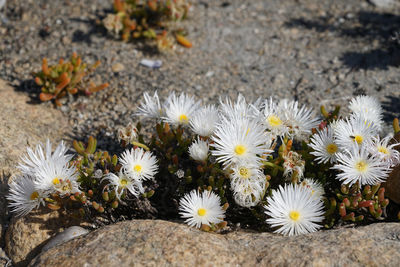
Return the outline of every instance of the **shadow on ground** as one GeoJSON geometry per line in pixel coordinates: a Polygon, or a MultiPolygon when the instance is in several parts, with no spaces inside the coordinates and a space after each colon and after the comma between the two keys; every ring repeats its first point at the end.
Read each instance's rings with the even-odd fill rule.
{"type": "Polygon", "coordinates": [[[291,28],[300,28],[322,32],[333,32],[350,42],[358,42],[365,43],[365,47],[369,47],[371,43],[378,43],[378,48],[364,51],[356,51],[344,52],[340,58],[344,65],[356,69],[386,69],[390,66],[400,67],[400,46],[398,42],[392,38],[400,29],[400,16],[395,15],[388,13],[381,13],[365,11],[361,11],[352,16],[334,17],[331,15],[322,16],[310,19],[306,18],[296,18],[286,22],[285,26],[291,28]]]}

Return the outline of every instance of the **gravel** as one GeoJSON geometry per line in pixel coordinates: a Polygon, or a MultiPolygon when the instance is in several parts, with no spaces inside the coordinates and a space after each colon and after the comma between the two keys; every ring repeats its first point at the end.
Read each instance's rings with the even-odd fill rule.
{"type": "Polygon", "coordinates": [[[90,63],[100,60],[102,64],[95,72],[93,79],[98,82],[110,82],[109,88],[89,97],[72,97],[65,99],[65,105],[60,108],[71,125],[72,138],[85,139],[90,135],[98,136],[100,148],[113,150],[117,148],[115,135],[116,128],[136,119],[133,114],[141,100],[143,92],[157,90],[163,98],[173,90],[196,95],[205,103],[217,101],[219,96],[227,94],[235,98],[239,92],[251,100],[258,97],[293,98],[316,108],[321,104],[330,106],[338,104],[345,105],[352,96],[360,94],[376,95],[384,104],[386,121],[390,121],[395,116],[399,116],[400,108],[399,72],[400,54],[399,43],[390,40],[400,28],[400,5],[396,5],[390,9],[380,9],[366,1],[326,0],[301,1],[285,0],[265,0],[194,1],[189,19],[182,24],[189,32],[188,38],[194,43],[193,48],[188,49],[178,46],[174,52],[160,54],[149,42],[124,43],[107,34],[99,22],[112,9],[111,0],[86,1],[74,0],[14,0],[7,2],[2,11],[0,23],[0,77],[31,96],[33,105],[52,105],[52,103],[38,103],[38,88],[33,84],[31,72],[40,70],[42,57],[47,57],[50,63],[55,63],[59,57],[69,57],[74,50],[90,63]],[[159,69],[153,69],[140,65],[142,59],[161,60],[163,64],[159,69]]]}

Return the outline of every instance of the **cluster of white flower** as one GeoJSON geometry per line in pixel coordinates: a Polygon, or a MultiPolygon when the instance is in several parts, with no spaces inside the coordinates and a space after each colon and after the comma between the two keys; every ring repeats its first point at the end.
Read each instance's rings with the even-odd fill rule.
{"type": "MultiPolygon", "coordinates": [[[[303,140],[311,135],[311,130],[319,125],[319,119],[314,117],[314,113],[311,109],[299,105],[297,101],[282,100],[275,103],[271,98],[266,100],[258,99],[253,103],[248,103],[241,94],[235,102],[228,98],[220,99],[220,104],[218,108],[212,105],[201,107],[199,102],[183,93],[177,96],[173,92],[161,106],[157,93],[152,97],[145,93],[145,102],[141,104],[138,115],[158,119],[176,126],[188,126],[197,137],[189,148],[189,156],[197,161],[205,162],[210,154],[216,157],[217,161],[222,163],[225,170],[229,175],[231,187],[235,201],[239,206],[250,207],[257,205],[265,195],[267,180],[262,167],[263,163],[272,152],[279,139],[289,138],[303,140]]],[[[199,226],[205,224],[205,217],[199,215],[198,210],[201,205],[201,198],[194,191],[185,196],[181,203],[181,209],[183,213],[189,224],[199,226]]],[[[291,173],[294,169],[301,176],[304,167],[299,154],[288,157],[288,162],[286,172],[291,173]],[[296,160],[292,159],[297,155],[296,160]]],[[[211,206],[217,209],[219,200],[211,206]]],[[[318,193],[316,199],[320,198],[323,193],[318,193]]]]}
{"type": "MultiPolygon", "coordinates": [[[[61,197],[67,196],[77,193],[81,193],[78,170],[71,162],[74,154],[67,154],[68,149],[62,141],[52,153],[52,144],[48,139],[44,148],[40,143],[34,151],[30,148],[27,149],[27,154],[21,158],[22,162],[18,167],[21,170],[22,174],[16,177],[10,185],[10,191],[7,197],[11,210],[18,216],[23,216],[27,214],[32,210],[39,207],[41,204],[45,205],[45,201],[53,194],[57,194],[61,197]]],[[[94,177],[108,182],[108,188],[115,191],[117,199],[121,201],[120,196],[128,190],[134,197],[145,192],[141,181],[153,179],[158,169],[156,158],[148,151],[145,152],[141,147],[136,149],[128,150],[123,153],[120,160],[122,167],[118,176],[112,173],[104,175],[101,170],[96,170],[94,177]]]]}
{"type": "Polygon", "coordinates": [[[336,178],[344,183],[351,185],[358,182],[360,186],[368,184],[373,185],[384,182],[391,170],[391,168],[400,163],[400,153],[394,148],[400,144],[389,144],[392,137],[389,135],[382,139],[379,136],[383,124],[382,115],[382,109],[377,99],[369,96],[359,96],[351,100],[349,107],[352,112],[350,117],[332,122],[317,133],[312,136],[310,144],[314,151],[310,153],[316,156],[316,160],[320,163],[330,163],[335,164],[332,169],[340,171],[336,178]]]}
{"type": "Polygon", "coordinates": [[[22,163],[17,167],[21,170],[22,174],[16,177],[10,185],[10,192],[7,198],[10,202],[9,206],[13,212],[19,216],[23,216],[27,214],[33,209],[39,207],[50,194],[57,193],[62,196],[75,193],[80,192],[77,172],[75,167],[70,165],[71,155],[66,153],[68,149],[62,141],[52,153],[52,145],[48,139],[44,148],[38,144],[35,150],[27,148],[27,154],[22,157],[22,163]]]}

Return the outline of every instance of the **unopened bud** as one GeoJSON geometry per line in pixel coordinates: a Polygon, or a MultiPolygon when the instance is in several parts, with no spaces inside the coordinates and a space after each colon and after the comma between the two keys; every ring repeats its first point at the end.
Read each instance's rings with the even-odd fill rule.
{"type": "Polygon", "coordinates": [[[109,194],[106,190],[104,193],[103,191],[102,197],[104,201],[108,202],[109,200],[109,194]]]}
{"type": "Polygon", "coordinates": [[[119,202],[116,200],[111,203],[111,207],[114,209],[118,208],[119,202]]]}

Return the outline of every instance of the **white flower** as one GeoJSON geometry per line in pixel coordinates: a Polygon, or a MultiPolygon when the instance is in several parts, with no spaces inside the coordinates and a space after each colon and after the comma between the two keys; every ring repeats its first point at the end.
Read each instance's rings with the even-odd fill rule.
{"type": "Polygon", "coordinates": [[[209,148],[208,142],[202,140],[198,138],[197,140],[193,142],[191,146],[189,148],[189,154],[191,158],[197,161],[204,161],[206,160],[208,156],[209,148]]]}
{"type": "Polygon", "coordinates": [[[334,132],[330,125],[319,131],[311,137],[309,145],[314,151],[309,153],[316,156],[316,161],[320,163],[328,163],[326,162],[335,163],[336,161],[336,155],[339,151],[338,145],[335,142],[333,134],[334,132]]]}
{"type": "Polygon", "coordinates": [[[35,175],[35,179],[34,183],[36,188],[45,192],[52,193],[58,192],[62,196],[66,194],[71,194],[79,192],[78,174],[77,169],[73,166],[69,166],[69,163],[64,161],[64,159],[60,159],[58,160],[52,160],[43,162],[43,164],[36,169],[35,175]]]}
{"type": "Polygon", "coordinates": [[[164,114],[164,112],[161,106],[157,92],[156,90],[153,97],[149,96],[150,95],[146,92],[143,94],[145,102],[145,103],[142,102],[138,112],[135,114],[138,116],[142,116],[150,118],[160,119],[164,114]]]}
{"type": "Polygon", "coordinates": [[[180,201],[179,208],[181,217],[185,219],[185,223],[186,223],[190,226],[194,226],[200,228],[202,224],[210,226],[210,224],[216,224],[222,222],[225,217],[225,211],[222,209],[220,197],[214,193],[210,191],[204,191],[201,193],[193,189],[189,194],[185,194],[185,195],[180,201]]]}
{"type": "Polygon", "coordinates": [[[200,103],[199,101],[195,101],[194,97],[190,97],[183,93],[181,93],[178,98],[174,92],[168,97],[165,107],[166,117],[163,117],[164,120],[169,123],[176,126],[181,125],[188,125],[193,116],[199,107],[200,103]]]}
{"type": "Polygon", "coordinates": [[[44,192],[35,189],[35,185],[32,179],[26,175],[16,177],[14,181],[10,185],[9,193],[6,197],[9,202],[9,206],[12,212],[16,213],[16,215],[21,217],[27,214],[35,208],[39,208],[40,204],[44,204],[43,198],[47,196],[44,192]]]}
{"type": "Polygon", "coordinates": [[[73,156],[66,154],[68,147],[66,147],[62,140],[60,143],[52,154],[52,145],[49,139],[47,139],[46,144],[44,150],[41,143],[37,145],[35,151],[30,148],[27,148],[27,155],[22,156],[21,159],[22,163],[19,164],[18,167],[22,172],[22,173],[30,175],[34,175],[38,167],[43,166],[44,162],[48,162],[53,161],[62,162],[62,164],[66,164],[70,161],[73,156]]]}
{"type": "Polygon", "coordinates": [[[400,152],[393,148],[400,146],[400,143],[396,143],[390,144],[389,143],[393,137],[389,135],[384,138],[380,140],[379,136],[375,137],[373,137],[371,142],[368,143],[368,149],[371,154],[375,155],[388,165],[388,167],[393,167],[400,163],[400,152]]]}
{"type": "Polygon", "coordinates": [[[204,137],[208,137],[212,135],[215,130],[216,126],[219,121],[219,116],[218,111],[216,107],[212,105],[207,106],[200,108],[202,109],[197,110],[193,116],[190,121],[190,126],[192,130],[194,133],[204,137]]]}
{"type": "Polygon", "coordinates": [[[337,154],[338,163],[331,168],[341,171],[336,177],[345,184],[352,185],[358,181],[360,185],[374,185],[381,182],[384,182],[388,175],[390,170],[384,162],[376,155],[370,155],[366,147],[361,145],[361,147],[356,144],[353,144],[350,149],[337,154]]]}
{"type": "Polygon", "coordinates": [[[382,113],[382,109],[378,99],[374,97],[370,96],[357,96],[350,101],[349,109],[357,116],[359,116],[363,118],[361,119],[367,120],[374,123],[374,125],[379,129],[377,130],[381,130],[383,122],[382,117],[383,117],[382,113]]]}
{"type": "Polygon", "coordinates": [[[338,145],[341,149],[350,149],[355,142],[359,145],[362,145],[371,140],[372,136],[377,135],[377,129],[375,125],[370,121],[366,121],[362,118],[358,116],[359,117],[352,117],[349,119],[343,120],[339,120],[336,124],[334,131],[334,136],[338,145]]]}
{"type": "Polygon", "coordinates": [[[140,181],[143,180],[148,180],[153,179],[158,170],[157,160],[155,156],[153,156],[151,152],[145,151],[141,148],[132,149],[128,150],[122,153],[120,160],[124,173],[133,179],[140,181]]]}
{"type": "Polygon", "coordinates": [[[299,184],[302,186],[310,189],[311,193],[312,196],[321,199],[321,198],[325,193],[324,189],[321,183],[318,182],[313,179],[306,178],[302,180],[303,181],[299,184]]]}
{"type": "Polygon", "coordinates": [[[136,180],[128,176],[121,171],[120,172],[118,176],[112,173],[107,173],[102,180],[106,180],[115,191],[117,199],[121,201],[121,195],[125,193],[127,189],[133,196],[137,197],[139,194],[144,192],[144,189],[142,185],[141,181],[136,180]]]}
{"type": "Polygon", "coordinates": [[[234,193],[234,198],[237,204],[244,207],[249,207],[257,205],[261,199],[265,192],[266,182],[266,178],[262,170],[261,170],[255,165],[249,164],[245,162],[241,162],[232,166],[232,172],[230,176],[231,180],[231,187],[234,193]]]}
{"type": "Polygon", "coordinates": [[[229,118],[233,117],[236,118],[247,118],[252,115],[254,114],[253,110],[250,105],[246,103],[245,97],[241,94],[239,94],[235,103],[228,97],[225,98],[225,102],[220,96],[220,109],[222,116],[229,118]]]}
{"type": "Polygon", "coordinates": [[[283,111],[278,109],[277,105],[273,102],[272,98],[268,99],[270,100],[265,100],[264,105],[264,110],[263,114],[264,118],[263,123],[268,130],[270,131],[273,136],[277,136],[284,137],[289,131],[289,129],[285,123],[285,119],[283,111]]]}
{"type": "Polygon", "coordinates": [[[317,128],[318,124],[319,124],[320,120],[314,117],[315,115],[313,109],[303,106],[299,107],[298,101],[291,101],[284,99],[279,102],[277,109],[284,114],[285,118],[285,124],[289,129],[289,133],[292,137],[297,139],[302,140],[306,139],[311,133],[312,128],[317,128]]]}
{"type": "Polygon", "coordinates": [[[268,205],[266,207],[266,214],[272,217],[265,221],[273,227],[280,227],[274,232],[290,236],[309,233],[317,231],[322,226],[317,223],[322,222],[324,218],[323,203],[320,199],[312,196],[309,189],[295,184],[290,184],[283,187],[279,185],[279,189],[272,192],[272,197],[267,198],[268,205]]]}
{"type": "Polygon", "coordinates": [[[232,118],[228,119],[223,117],[212,138],[215,143],[210,145],[215,147],[215,150],[212,150],[212,154],[217,157],[217,161],[222,162],[226,167],[233,163],[237,163],[241,161],[245,161],[257,164],[261,161],[260,155],[261,156],[272,152],[266,144],[270,144],[270,136],[266,135],[264,131],[264,127],[255,120],[248,119],[232,118]]]}

